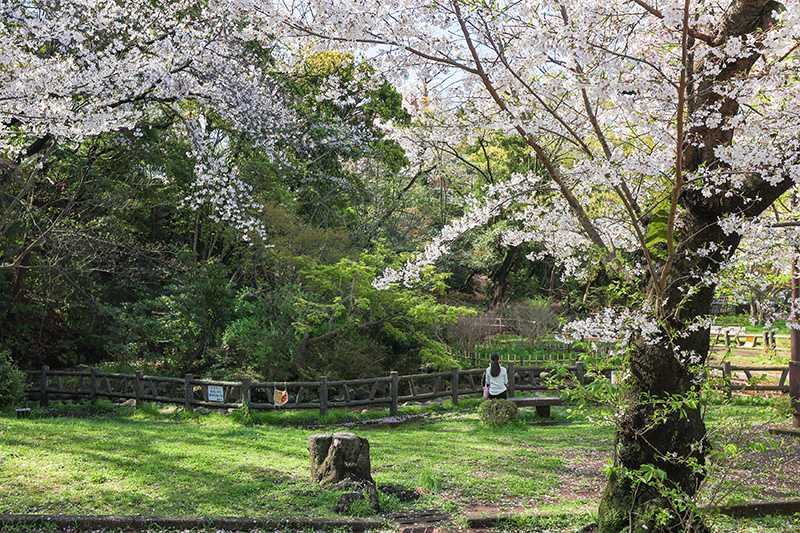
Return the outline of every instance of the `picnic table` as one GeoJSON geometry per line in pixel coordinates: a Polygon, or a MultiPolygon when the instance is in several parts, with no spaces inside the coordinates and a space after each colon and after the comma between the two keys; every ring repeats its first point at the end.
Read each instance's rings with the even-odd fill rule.
{"type": "Polygon", "coordinates": [[[537,396],[533,397],[513,397],[509,399],[518,406],[516,407],[535,407],[538,415],[542,417],[549,418],[551,414],[551,406],[556,406],[564,404],[563,403],[560,397],[544,397],[537,396]]]}

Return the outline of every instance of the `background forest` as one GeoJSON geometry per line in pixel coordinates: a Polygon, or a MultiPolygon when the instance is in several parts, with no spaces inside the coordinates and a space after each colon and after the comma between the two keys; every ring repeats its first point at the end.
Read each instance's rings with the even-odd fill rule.
{"type": "Polygon", "coordinates": [[[220,118],[207,114],[215,129],[228,132],[224,142],[253,201],[252,215],[266,233],[249,238],[212,208],[190,201],[196,193],[196,163],[174,107],[165,104],[150,112],[145,127],[55,145],[35,172],[7,174],[0,195],[0,345],[20,367],[94,365],[159,373],[196,373],[290,379],[323,375],[350,377],[423,368],[451,368],[459,365],[459,318],[490,311],[493,318],[508,301],[522,302],[505,311],[525,317],[538,312],[550,328],[555,322],[550,303],[560,301],[562,312],[591,300],[590,287],[562,286],[552,264],[525,260],[526,248],[501,249],[498,233],[513,222],[500,220],[461,239],[443,268],[430,272],[421,287],[378,290],[371,285],[380,272],[417,250],[449,220],[463,213],[468,198],[518,172],[535,171],[535,164],[519,142],[495,133],[472,145],[432,145],[416,169],[399,143],[385,139],[380,125],[389,122],[401,128],[411,120],[396,89],[384,81],[375,81],[368,65],[355,63],[350,55],[327,51],[312,56],[283,81],[304,127],[302,144],[281,147],[281,159],[274,159],[220,118]],[[347,105],[330,105],[318,96],[332,85],[349,96],[347,105]]]}
{"type": "MultiPolygon", "coordinates": [[[[240,185],[253,200],[250,216],[265,232],[242,234],[234,222],[196,199],[197,164],[175,108],[166,104],[151,110],[143,127],[52,146],[43,163],[31,172],[7,174],[0,193],[0,346],[21,368],[68,367],[82,364],[166,374],[193,372],[213,376],[250,376],[271,379],[309,378],[324,375],[345,378],[378,374],[391,370],[444,369],[466,364],[461,356],[480,340],[479,322],[464,317],[508,317],[540,324],[526,334],[533,339],[553,330],[562,318],[628,298],[625,286],[609,284],[601,270],[583,280],[562,283],[560,270],[527,245],[505,248],[500,238],[516,221],[501,217],[459,239],[444,262],[417,287],[377,290],[372,283],[387,266],[398,265],[421,248],[451,220],[464,214],[472,198],[520,173],[539,172],[534,159],[519,140],[490,130],[476,143],[428,139],[422,153],[411,154],[383,134],[384,123],[401,129],[411,121],[406,105],[425,106],[425,102],[404,102],[398,90],[347,54],[326,51],[311,56],[282,82],[304,129],[295,134],[304,141],[280,147],[281,158],[273,158],[221,118],[205,111],[215,130],[226,132],[226,148],[239,172],[240,185]],[[327,102],[321,95],[332,88],[345,95],[344,104],[327,102]]],[[[729,297],[766,289],[733,272],[729,297]]],[[[785,280],[776,278],[770,290],[784,290],[785,280]]]]}

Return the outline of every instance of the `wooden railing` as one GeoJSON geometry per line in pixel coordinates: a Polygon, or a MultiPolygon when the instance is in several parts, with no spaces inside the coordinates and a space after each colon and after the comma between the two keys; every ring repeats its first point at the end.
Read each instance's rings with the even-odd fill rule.
{"type": "MultiPolygon", "coordinates": [[[[348,380],[330,380],[321,377],[320,381],[291,382],[224,381],[200,379],[188,373],[183,378],[114,373],[103,372],[96,369],[74,370],[51,370],[45,365],[40,371],[27,371],[26,396],[46,407],[50,401],[82,399],[94,400],[100,398],[179,404],[188,409],[196,406],[216,408],[239,408],[246,404],[251,409],[259,410],[280,409],[318,409],[323,416],[329,408],[346,407],[389,406],[391,413],[396,415],[399,403],[425,401],[440,398],[450,398],[456,404],[460,396],[481,394],[483,369],[455,370],[443,372],[402,375],[391,371],[388,376],[348,380]],[[287,391],[289,402],[283,405],[275,405],[275,389],[287,391]]],[[[516,391],[548,390],[544,380],[552,368],[536,367],[518,367],[508,364],[510,394],[516,391]]],[[[583,364],[579,362],[568,369],[581,381],[584,374],[583,364]]]]}
{"type": "MultiPolygon", "coordinates": [[[[177,404],[189,409],[197,406],[215,408],[239,408],[245,405],[254,410],[287,409],[318,409],[323,416],[329,408],[346,407],[389,406],[391,414],[396,414],[400,403],[411,403],[449,397],[456,404],[461,396],[481,394],[483,369],[474,369],[406,375],[390,372],[388,376],[348,380],[329,380],[323,377],[319,381],[289,382],[227,381],[200,379],[188,373],[183,378],[102,372],[96,369],[74,370],[52,370],[45,366],[39,371],[26,371],[26,394],[29,400],[37,400],[45,408],[50,401],[83,399],[94,400],[101,398],[177,404]],[[288,391],[288,404],[275,405],[275,389],[288,391]]],[[[746,367],[726,364],[710,368],[723,378],[723,387],[729,395],[735,390],[771,391],[788,392],[788,367],[746,367]],[[764,379],[773,379],[769,384],[764,379]]],[[[546,380],[554,368],[508,365],[509,393],[528,391],[550,390],[546,380]]],[[[567,367],[574,383],[586,383],[586,369],[581,361],[567,367]]]]}
{"type": "Polygon", "coordinates": [[[711,370],[720,373],[723,379],[723,387],[729,397],[734,390],[767,391],[789,393],[789,386],[788,382],[789,366],[738,366],[727,362],[719,366],[710,366],[711,370]]]}

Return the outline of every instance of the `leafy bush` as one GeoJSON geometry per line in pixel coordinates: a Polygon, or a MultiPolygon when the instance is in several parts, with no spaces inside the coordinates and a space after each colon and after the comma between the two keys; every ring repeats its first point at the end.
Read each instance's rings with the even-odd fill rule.
{"type": "Polygon", "coordinates": [[[25,382],[25,375],[13,362],[7,350],[0,350],[0,408],[12,406],[20,402],[23,398],[25,382]]]}
{"type": "Polygon", "coordinates": [[[479,417],[484,424],[492,426],[501,426],[517,420],[518,408],[512,401],[503,399],[496,399],[494,400],[488,400],[481,403],[478,409],[479,417]]]}
{"type": "Polygon", "coordinates": [[[459,367],[459,362],[453,354],[449,346],[443,343],[436,341],[429,341],[428,345],[424,347],[420,350],[421,367],[433,370],[444,370],[459,367]]]}
{"type": "Polygon", "coordinates": [[[447,275],[429,270],[422,273],[421,284],[425,289],[409,289],[397,283],[379,290],[373,284],[394,258],[385,246],[377,245],[374,250],[360,254],[357,259],[344,258],[332,264],[325,264],[305,258],[297,258],[305,295],[295,301],[294,333],[303,340],[303,366],[338,378],[360,377],[386,371],[390,369],[409,372],[424,367],[441,370],[451,369],[457,364],[448,347],[439,341],[444,327],[455,322],[460,316],[472,314],[472,309],[439,303],[436,297],[444,291],[447,275]]]}
{"type": "Polygon", "coordinates": [[[291,377],[292,359],[296,354],[296,348],[300,339],[294,332],[295,302],[305,297],[300,287],[288,283],[274,289],[264,286],[253,288],[242,289],[236,297],[232,321],[227,324],[222,337],[223,345],[222,356],[218,364],[224,376],[225,369],[236,369],[239,375],[247,374],[250,369],[256,373],[250,377],[267,376],[272,379],[286,379],[291,377]]]}

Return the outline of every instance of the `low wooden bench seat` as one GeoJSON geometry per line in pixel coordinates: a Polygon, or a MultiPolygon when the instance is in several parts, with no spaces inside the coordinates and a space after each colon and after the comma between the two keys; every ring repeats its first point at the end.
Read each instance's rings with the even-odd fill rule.
{"type": "Polygon", "coordinates": [[[542,417],[550,417],[550,410],[551,406],[563,405],[561,398],[555,397],[513,397],[509,399],[519,407],[535,407],[538,415],[542,417]]]}

